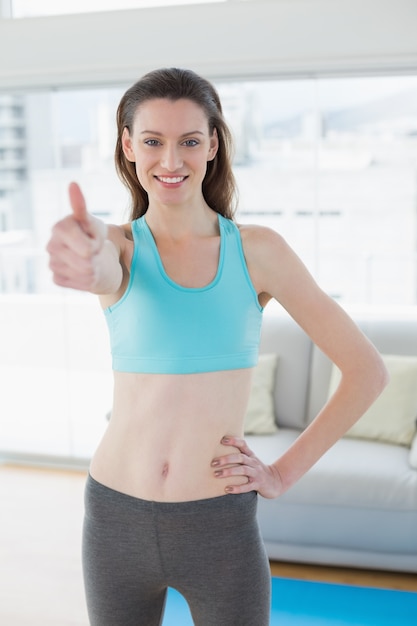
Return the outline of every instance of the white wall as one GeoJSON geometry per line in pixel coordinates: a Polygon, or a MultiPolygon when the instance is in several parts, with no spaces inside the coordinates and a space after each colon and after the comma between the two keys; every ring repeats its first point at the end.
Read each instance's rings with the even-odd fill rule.
{"type": "Polygon", "coordinates": [[[13,20],[0,19],[0,89],[73,85],[88,85],[119,81],[124,83],[134,81],[147,70],[168,65],[190,67],[209,77],[263,77],[267,76],[391,72],[417,72],[417,0],[260,0],[255,2],[240,2],[131,10],[79,15],[13,20]]]}
{"type": "Polygon", "coordinates": [[[0,400],[1,404],[0,425],[0,458],[17,454],[85,459],[90,458],[107,425],[106,416],[112,405],[113,380],[107,329],[97,298],[87,294],[69,294],[63,290],[62,296],[26,295],[0,296],[0,400]]]}

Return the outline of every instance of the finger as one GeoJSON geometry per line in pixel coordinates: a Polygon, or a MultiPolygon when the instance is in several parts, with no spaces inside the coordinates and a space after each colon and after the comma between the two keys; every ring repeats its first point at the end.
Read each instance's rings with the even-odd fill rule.
{"type": "Polygon", "coordinates": [[[85,221],[87,218],[87,212],[85,199],[83,194],[78,184],[74,182],[71,182],[68,188],[70,203],[72,210],[74,216],[77,221],[85,221]]]}
{"type": "Polygon", "coordinates": [[[249,456],[254,456],[254,454],[247,444],[243,438],[234,437],[228,435],[222,438],[221,443],[223,445],[236,447],[237,448],[244,453],[249,456]]]}
{"type": "Polygon", "coordinates": [[[78,290],[85,291],[91,291],[91,282],[89,278],[81,275],[71,276],[64,274],[59,274],[53,273],[53,282],[57,285],[62,287],[71,288],[78,290]]]}
{"type": "Polygon", "coordinates": [[[259,492],[255,484],[246,482],[247,483],[243,483],[240,485],[229,485],[224,488],[224,492],[227,494],[231,495],[235,495],[252,492],[253,491],[259,492]]]}
{"type": "Polygon", "coordinates": [[[107,235],[107,226],[102,222],[90,214],[87,210],[86,202],[83,194],[78,184],[74,182],[70,183],[68,191],[72,211],[72,216],[80,226],[84,233],[88,235],[91,239],[95,240],[94,249],[96,251],[100,248],[107,235]]]}
{"type": "Polygon", "coordinates": [[[221,456],[214,458],[211,464],[214,467],[220,466],[235,465],[242,465],[251,463],[252,458],[240,452],[236,453],[221,456]]]}
{"type": "Polygon", "coordinates": [[[51,255],[49,262],[49,267],[54,274],[78,275],[81,274],[86,277],[94,275],[94,264],[92,258],[86,254],[82,255],[78,252],[75,252],[67,247],[62,247],[59,255],[51,255]]]}
{"type": "Polygon", "coordinates": [[[257,491],[257,488],[255,482],[251,480],[247,482],[240,485],[230,485],[226,486],[224,490],[226,494],[232,494],[234,495],[246,493],[253,491],[257,491]]]}
{"type": "Polygon", "coordinates": [[[72,214],[54,225],[52,229],[52,236],[47,246],[47,250],[51,258],[59,259],[65,261],[67,260],[67,255],[72,252],[82,257],[89,258],[95,254],[97,249],[97,243],[96,238],[86,232],[86,228],[77,221],[72,214]]]}
{"type": "Polygon", "coordinates": [[[257,470],[251,467],[242,465],[238,465],[236,466],[219,469],[215,470],[214,474],[216,478],[229,478],[233,476],[243,476],[247,477],[249,483],[253,481],[257,474],[257,470]]]}
{"type": "Polygon", "coordinates": [[[92,225],[91,218],[87,210],[86,202],[83,194],[78,184],[72,181],[69,186],[68,190],[71,208],[72,208],[72,214],[75,219],[80,225],[81,227],[89,236],[94,237],[94,233],[92,229],[92,225]]]}

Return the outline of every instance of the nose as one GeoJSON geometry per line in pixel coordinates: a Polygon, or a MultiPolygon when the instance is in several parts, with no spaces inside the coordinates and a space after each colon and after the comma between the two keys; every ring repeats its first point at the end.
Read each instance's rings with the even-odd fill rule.
{"type": "Polygon", "coordinates": [[[161,166],[168,171],[174,172],[180,169],[183,165],[183,161],[179,151],[178,147],[174,145],[167,144],[164,148],[163,153],[161,157],[161,166]]]}

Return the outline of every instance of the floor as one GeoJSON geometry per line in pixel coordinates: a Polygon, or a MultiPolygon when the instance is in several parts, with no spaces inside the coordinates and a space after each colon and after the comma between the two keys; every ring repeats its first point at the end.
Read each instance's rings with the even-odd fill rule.
{"type": "MultiPolygon", "coordinates": [[[[83,593],[80,558],[80,543],[85,472],[46,470],[2,465],[0,469],[1,526],[0,557],[0,624],[7,626],[88,626],[83,593]]],[[[417,576],[413,575],[276,563],[271,563],[271,572],[279,576],[402,589],[417,591],[417,576]]]]}

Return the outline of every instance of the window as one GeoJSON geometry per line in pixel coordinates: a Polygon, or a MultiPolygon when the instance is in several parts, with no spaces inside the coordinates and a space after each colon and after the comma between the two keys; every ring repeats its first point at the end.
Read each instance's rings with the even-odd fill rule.
{"type": "Polygon", "coordinates": [[[263,222],[282,232],[307,264],[327,292],[344,303],[412,305],[417,303],[417,173],[417,77],[392,77],[387,78],[326,79],[299,81],[256,83],[235,86],[241,90],[240,102],[246,102],[246,112],[240,116],[236,131],[246,158],[235,165],[241,193],[240,220],[263,222]]]}
{"type": "Polygon", "coordinates": [[[228,0],[38,0],[34,3],[33,0],[11,0],[11,7],[12,17],[16,18],[20,18],[51,15],[57,15],[103,11],[144,8],[150,7],[180,5],[199,4],[209,2],[223,2],[228,0]]]}
{"type": "MultiPolygon", "coordinates": [[[[343,304],[386,305],[417,305],[417,76],[218,83],[218,87],[235,138],[236,152],[234,167],[240,191],[238,221],[266,224],[280,231],[308,266],[324,289],[343,304]]],[[[115,109],[127,85],[117,85],[112,88],[28,93],[23,97],[25,113],[17,128],[12,115],[0,116],[0,327],[2,394],[8,409],[1,414],[2,450],[74,458],[88,458],[106,424],[105,416],[110,408],[112,386],[107,330],[95,297],[59,289],[52,284],[44,249],[52,224],[68,212],[67,185],[72,180],[80,181],[91,212],[110,222],[122,223],[128,219],[128,196],[114,171],[115,109]],[[31,407],[41,406],[34,419],[31,407]]],[[[7,98],[6,107],[22,106],[22,95],[7,98]]]]}

